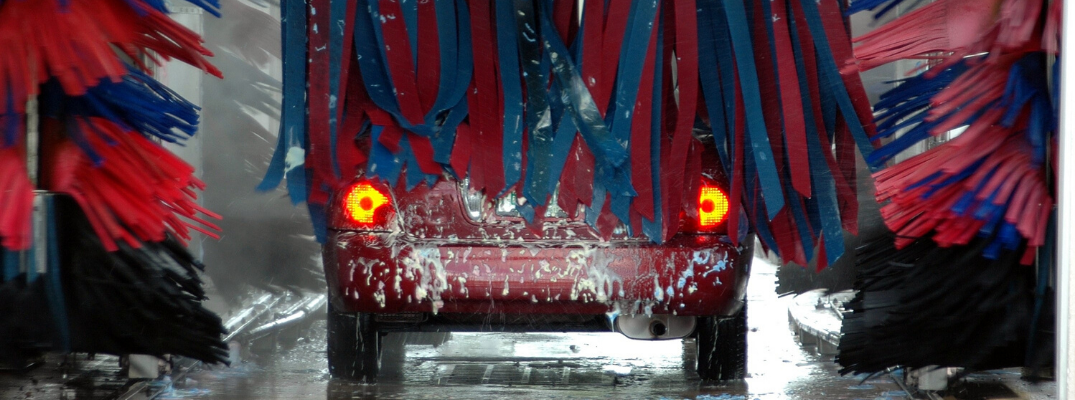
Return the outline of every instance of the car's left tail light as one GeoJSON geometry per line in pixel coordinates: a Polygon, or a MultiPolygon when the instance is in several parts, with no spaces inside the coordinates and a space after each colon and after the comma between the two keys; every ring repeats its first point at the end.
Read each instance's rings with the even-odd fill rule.
{"type": "Polygon", "coordinates": [[[391,195],[387,187],[379,183],[366,180],[360,180],[338,193],[334,203],[335,209],[330,211],[330,227],[341,229],[378,230],[387,230],[395,214],[395,209],[391,195]]]}

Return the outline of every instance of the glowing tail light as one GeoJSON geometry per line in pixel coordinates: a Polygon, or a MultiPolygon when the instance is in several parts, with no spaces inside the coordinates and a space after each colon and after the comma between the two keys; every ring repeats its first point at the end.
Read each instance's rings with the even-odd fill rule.
{"type": "Polygon", "coordinates": [[[376,188],[368,182],[361,182],[352,186],[348,191],[344,200],[344,208],[345,214],[350,221],[362,225],[373,225],[382,223],[384,212],[377,212],[383,207],[391,207],[391,199],[384,193],[376,188]]]}
{"type": "Polygon", "coordinates": [[[729,210],[729,202],[727,197],[723,191],[716,187],[710,186],[704,186],[700,189],[698,203],[698,215],[700,228],[710,228],[715,227],[724,222],[727,217],[729,210]]]}

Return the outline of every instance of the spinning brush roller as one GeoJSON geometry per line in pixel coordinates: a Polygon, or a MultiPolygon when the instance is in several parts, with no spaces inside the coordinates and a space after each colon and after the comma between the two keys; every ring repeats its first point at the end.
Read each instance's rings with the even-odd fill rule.
{"type": "MultiPolygon", "coordinates": [[[[163,1],[156,0],[0,0],[0,41],[7,50],[0,58],[0,134],[0,243],[4,247],[2,303],[36,309],[31,303],[48,304],[38,317],[15,311],[0,323],[0,334],[15,344],[4,349],[4,356],[40,350],[186,355],[210,362],[226,360],[226,348],[220,341],[220,319],[199,305],[204,296],[197,270],[201,268],[181,246],[193,230],[215,238],[219,228],[202,217],[220,218],[197,204],[196,190],[204,189],[191,167],[162,147],[158,141],[180,143],[197,131],[199,109],[148,75],[147,64],[176,59],[219,77],[221,73],[205,59],[212,54],[202,44],[201,37],[169,18],[163,1]],[[114,315],[117,309],[130,310],[133,303],[142,307],[125,316],[114,315]]],[[[195,4],[216,15],[219,4],[212,0],[193,0],[195,4]]]]}

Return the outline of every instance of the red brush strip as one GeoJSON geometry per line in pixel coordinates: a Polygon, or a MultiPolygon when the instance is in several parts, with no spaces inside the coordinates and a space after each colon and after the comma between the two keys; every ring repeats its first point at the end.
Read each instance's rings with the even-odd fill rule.
{"type": "Polygon", "coordinates": [[[572,22],[578,19],[578,10],[579,2],[575,0],[554,0],[553,5],[555,26],[564,43],[570,43],[574,40],[574,36],[577,31],[578,25],[572,22]]]}
{"type": "Polygon", "coordinates": [[[418,135],[411,132],[407,132],[407,138],[418,162],[418,166],[424,174],[431,175],[439,175],[441,172],[441,167],[433,158],[433,148],[429,138],[418,135]]]}
{"type": "Polygon", "coordinates": [[[823,115],[820,102],[821,97],[820,92],[819,75],[813,36],[810,31],[801,2],[795,1],[790,1],[795,20],[795,23],[802,50],[803,61],[805,65],[807,85],[811,101],[810,107],[814,116],[816,130],[819,132],[825,132],[824,120],[820,117],[823,115]]]}
{"type": "Polygon", "coordinates": [[[468,171],[468,167],[471,161],[471,150],[474,145],[472,142],[473,138],[473,134],[470,125],[464,122],[459,125],[456,129],[456,135],[452,153],[450,157],[450,164],[454,172],[460,177],[466,176],[468,171]]]}
{"type": "Polygon", "coordinates": [[[77,121],[77,129],[83,132],[88,143],[104,160],[100,166],[94,166],[82,150],[69,141],[61,141],[53,151],[48,168],[51,172],[46,189],[72,195],[86,213],[105,246],[110,252],[118,249],[116,241],[123,241],[134,247],[139,246],[139,241],[159,241],[164,239],[166,232],[180,238],[189,238],[188,228],[216,237],[220,228],[198,217],[199,212],[215,219],[220,216],[208,213],[196,203],[189,189],[204,185],[192,175],[194,169],[166,150],[136,132],[126,132],[110,121],[98,118],[77,121]],[[177,217],[184,218],[192,222],[181,222],[177,217]]]}
{"type": "Polygon", "coordinates": [[[994,45],[993,54],[999,54],[1007,50],[1018,50],[1030,43],[1041,45],[1041,29],[1036,29],[1043,6],[1041,0],[1002,1],[998,15],[997,28],[997,37],[994,45]]]}
{"type": "MultiPolygon", "coordinates": [[[[654,73],[656,58],[656,42],[659,31],[655,28],[652,32],[642,70],[642,77],[635,104],[631,132],[631,171],[632,185],[638,194],[633,200],[631,206],[634,212],[647,219],[654,220],[655,216],[653,196],[651,160],[651,143],[653,88],[654,73]]],[[[658,25],[659,20],[654,20],[654,26],[658,25]]]]}
{"type": "MultiPolygon", "coordinates": [[[[494,156],[473,158],[470,173],[472,180],[471,187],[476,190],[484,190],[489,197],[498,193],[504,186],[502,149],[502,121],[503,117],[500,90],[497,79],[485,79],[498,76],[496,53],[492,51],[474,51],[474,73],[468,93],[469,119],[473,134],[471,155],[483,152],[494,156]]],[[[493,17],[492,2],[482,1],[471,1],[470,6],[472,39],[475,49],[496,49],[495,31],[492,23],[493,17]]],[[[511,6],[502,2],[502,6],[511,6]]]]}
{"type": "Polygon", "coordinates": [[[1062,13],[1063,1],[1052,1],[1046,16],[1046,22],[1043,31],[1042,46],[1044,50],[1051,54],[1059,54],[1060,47],[1059,43],[1060,35],[1060,29],[1062,18],[1062,13]]]}
{"type": "Polygon", "coordinates": [[[330,61],[330,53],[328,49],[330,32],[329,25],[333,23],[328,0],[311,0],[308,5],[307,60],[307,82],[308,142],[305,166],[310,172],[311,179],[307,201],[311,204],[326,204],[329,196],[326,184],[334,181],[331,152],[330,111],[331,98],[329,69],[316,66],[328,65],[330,61]]]}
{"type": "Polygon", "coordinates": [[[684,193],[689,195],[683,195],[684,201],[682,207],[687,216],[694,218],[698,218],[699,203],[699,196],[693,194],[700,193],[702,184],[702,158],[704,149],[702,142],[692,137],[690,147],[685,176],[685,189],[684,193]]]}
{"type": "MultiPolygon", "coordinates": [[[[817,2],[832,55],[838,66],[847,62],[841,60],[852,60],[854,53],[849,35],[850,28],[845,25],[845,19],[837,3],[828,1],[817,2]]],[[[867,135],[873,137],[876,133],[876,128],[872,118],[872,108],[858,72],[841,67],[841,76],[858,118],[867,135]]]]}
{"type": "Polygon", "coordinates": [[[423,123],[424,116],[422,112],[419,92],[417,87],[414,63],[400,3],[392,0],[379,0],[381,19],[387,64],[391,71],[390,75],[400,109],[403,116],[410,124],[415,125],[423,123]]]}
{"type": "MultiPolygon", "coordinates": [[[[688,154],[692,131],[697,113],[697,100],[699,95],[697,29],[696,5],[694,0],[682,0],[673,3],[675,16],[672,21],[668,21],[674,26],[675,71],[679,98],[674,119],[675,123],[672,133],[671,156],[663,160],[662,172],[662,181],[667,183],[667,188],[662,197],[664,216],[664,239],[667,240],[679,230],[679,217],[682,210],[684,191],[685,159],[682,155],[688,154]]],[[[672,65],[670,61],[665,70],[672,70],[672,65]]]]}
{"type": "MultiPolygon", "coordinates": [[[[346,87],[345,106],[339,108],[342,114],[338,120],[343,122],[340,124],[336,147],[341,173],[346,177],[356,176],[367,160],[367,156],[358,145],[356,139],[365,124],[369,119],[367,112],[372,105],[372,101],[368,98],[361,76],[357,60],[352,60],[348,63],[350,71],[347,75],[346,86],[341,85],[341,91],[346,87]]],[[[349,58],[354,58],[353,54],[349,58]]]]}
{"type": "Polygon", "coordinates": [[[630,7],[618,6],[611,3],[605,10],[605,19],[602,31],[603,33],[602,44],[598,58],[602,66],[602,80],[598,82],[597,90],[592,94],[601,114],[605,115],[614,91],[616,76],[629,15],[630,7]]]}
{"type": "Polygon", "coordinates": [[[418,33],[420,40],[418,40],[417,58],[418,74],[416,78],[422,113],[427,114],[431,111],[439,91],[440,81],[440,70],[441,66],[435,5],[435,1],[418,1],[418,33]]]}
{"type": "MultiPolygon", "coordinates": [[[[6,61],[0,61],[0,82],[4,82],[13,95],[13,108],[22,113],[27,99],[38,93],[38,85],[51,77],[58,80],[68,95],[81,95],[104,79],[117,81],[127,72],[114,47],[129,55],[140,55],[152,51],[164,59],[177,59],[219,77],[221,73],[204,58],[211,55],[198,35],[156,10],[148,7],[131,8],[140,3],[121,0],[94,0],[72,1],[63,7],[58,0],[6,1],[0,11],[0,48],[4,48],[6,61]]],[[[0,96],[0,110],[8,107],[6,96],[0,96]]]]}
{"type": "Polygon", "coordinates": [[[1030,247],[1043,245],[1048,212],[1052,209],[1052,200],[1044,183],[1044,171],[1040,168],[1034,168],[1030,156],[1031,150],[1023,132],[1028,112],[1010,129],[995,124],[1003,110],[991,110],[955,139],[877,174],[877,200],[890,202],[881,208],[881,214],[887,226],[901,237],[897,240],[897,249],[934,230],[933,240],[943,247],[968,244],[986,224],[989,216],[979,220],[975,215],[981,207],[1000,207],[1004,220],[1015,225],[1018,233],[1029,241],[1030,247]],[[931,178],[930,184],[935,184],[946,180],[981,160],[985,160],[967,178],[938,189],[928,198],[921,197],[932,189],[928,184],[909,191],[903,189],[940,171],[942,176],[931,178]],[[976,190],[973,204],[967,205],[965,215],[960,215],[950,210],[972,190],[976,190]],[[993,195],[989,204],[984,203],[993,195]]]}
{"type": "Polygon", "coordinates": [[[600,101],[598,85],[605,81],[603,73],[601,53],[603,48],[604,14],[604,1],[588,1],[584,3],[585,9],[583,16],[583,54],[581,62],[581,68],[584,82],[589,90],[593,94],[597,107],[603,116],[607,104],[607,97],[604,102],[600,101]]]}
{"type": "MultiPolygon", "coordinates": [[[[799,85],[800,79],[796,67],[789,29],[787,22],[782,19],[773,22],[774,33],[775,55],[779,65],[780,98],[782,107],[782,112],[784,135],[787,145],[786,149],[789,166],[789,173],[792,185],[799,194],[807,198],[811,197],[810,169],[807,144],[807,137],[802,100],[802,95],[799,85]]],[[[773,1],[772,4],[774,16],[784,16],[788,15],[785,1],[773,1]]]]}
{"type": "Polygon", "coordinates": [[[860,44],[855,50],[854,54],[857,59],[860,70],[865,71],[887,63],[902,59],[920,58],[932,54],[950,54],[947,58],[951,61],[956,61],[966,55],[973,54],[977,48],[990,47],[983,42],[995,24],[994,13],[1002,0],[940,0],[927,5],[854,40],[860,44]]]}
{"type": "Polygon", "coordinates": [[[727,227],[732,244],[738,246],[739,242],[739,221],[742,202],[744,195],[744,176],[743,171],[744,167],[745,135],[745,109],[738,77],[738,71],[735,71],[735,108],[734,145],[732,151],[733,170],[729,200],[729,213],[727,227]]]}
{"type": "Polygon", "coordinates": [[[0,243],[5,248],[12,250],[28,250],[32,244],[31,218],[26,217],[32,214],[33,204],[33,188],[29,180],[25,166],[26,161],[22,153],[15,148],[0,150],[0,204],[4,205],[0,211],[0,243]]]}
{"type": "Polygon", "coordinates": [[[858,220],[859,208],[857,186],[857,172],[856,145],[849,128],[841,116],[837,121],[835,140],[836,156],[836,161],[839,168],[839,176],[836,180],[839,207],[843,228],[853,235],[858,235],[858,220]]]}

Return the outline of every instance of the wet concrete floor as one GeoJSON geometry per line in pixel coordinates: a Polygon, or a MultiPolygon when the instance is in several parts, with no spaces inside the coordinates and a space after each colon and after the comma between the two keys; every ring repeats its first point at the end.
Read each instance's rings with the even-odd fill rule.
{"type": "Polygon", "coordinates": [[[408,345],[402,376],[384,377],[376,384],[354,383],[331,379],[326,368],[324,321],[315,322],[297,338],[282,341],[276,352],[253,351],[249,358],[232,368],[204,368],[190,372],[156,397],[162,399],[198,398],[205,399],[463,399],[486,398],[556,399],[593,398],[628,399],[810,399],[904,399],[908,397],[889,378],[879,377],[863,381],[864,377],[840,376],[830,357],[822,358],[797,343],[788,325],[787,304],[792,299],[775,296],[775,267],[757,258],[749,287],[748,377],[744,382],[720,385],[702,384],[694,372],[694,343],[680,340],[651,342],[630,340],[617,333],[555,334],[455,333],[451,340],[439,346],[408,345]]]}

